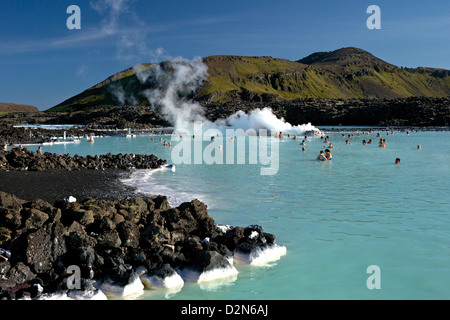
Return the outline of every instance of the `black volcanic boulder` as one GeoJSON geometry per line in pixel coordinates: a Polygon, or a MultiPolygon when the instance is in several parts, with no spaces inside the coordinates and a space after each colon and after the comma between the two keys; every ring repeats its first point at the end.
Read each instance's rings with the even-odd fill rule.
{"type": "Polygon", "coordinates": [[[19,199],[13,195],[0,191],[0,208],[8,208],[15,209],[22,208],[22,206],[26,201],[19,199]]]}
{"type": "Polygon", "coordinates": [[[129,221],[124,221],[117,226],[117,230],[119,234],[121,241],[122,245],[128,247],[137,248],[139,245],[139,237],[140,235],[138,227],[133,222],[129,221]]]}
{"type": "Polygon", "coordinates": [[[122,242],[119,234],[116,230],[112,230],[110,231],[106,231],[102,233],[98,236],[98,245],[109,248],[119,248],[122,244],[122,242]]]}
{"type": "Polygon", "coordinates": [[[182,232],[186,234],[189,234],[198,229],[198,224],[189,210],[179,210],[179,208],[173,208],[168,210],[161,213],[161,216],[165,218],[166,222],[167,229],[172,232],[173,231],[178,231],[182,232]]]}
{"type": "Polygon", "coordinates": [[[36,278],[36,276],[31,270],[28,266],[21,262],[19,262],[14,266],[9,269],[4,278],[0,279],[0,290],[5,291],[12,290],[13,292],[18,290],[19,288],[18,287],[36,278]],[[17,290],[13,290],[16,288],[17,290]]]}
{"type": "Polygon", "coordinates": [[[171,240],[171,235],[170,231],[163,227],[155,223],[151,223],[141,232],[140,241],[141,245],[145,248],[151,248],[157,246],[161,246],[165,244],[170,244],[171,240]]]}
{"type": "Polygon", "coordinates": [[[163,211],[166,210],[170,209],[171,207],[166,196],[157,196],[153,201],[154,205],[154,209],[163,211]]]}
{"type": "Polygon", "coordinates": [[[63,256],[67,251],[65,241],[66,229],[59,221],[53,224],[49,224],[35,232],[27,235],[27,244],[25,250],[26,259],[28,265],[32,266],[36,273],[47,273],[53,268],[53,264],[63,256]]]}
{"type": "Polygon", "coordinates": [[[89,235],[83,230],[81,224],[75,223],[70,226],[68,230],[69,234],[66,238],[66,245],[70,253],[75,252],[80,248],[92,248],[96,247],[97,243],[97,239],[89,235]]]}
{"type": "Polygon", "coordinates": [[[232,251],[234,251],[237,245],[241,242],[245,235],[245,233],[244,228],[240,227],[237,227],[230,229],[225,233],[224,238],[225,243],[228,248],[232,251]]]}
{"type": "Polygon", "coordinates": [[[18,229],[21,226],[22,222],[22,218],[20,214],[21,209],[16,209],[0,207],[0,224],[3,228],[8,229],[10,234],[12,230],[14,230],[18,229]]]}
{"type": "Polygon", "coordinates": [[[74,202],[72,203],[68,203],[65,208],[62,218],[63,219],[65,224],[70,224],[75,221],[81,224],[82,225],[88,225],[94,222],[94,214],[92,210],[87,210],[83,209],[79,203],[74,202]]]}
{"type": "Polygon", "coordinates": [[[30,209],[26,209],[22,210],[22,216],[24,220],[25,218],[24,229],[27,230],[36,230],[40,229],[49,218],[48,214],[45,213],[39,210],[32,208],[30,209]]]}
{"type": "Polygon", "coordinates": [[[182,279],[174,269],[168,264],[164,264],[156,269],[149,272],[146,271],[146,269],[140,269],[141,273],[140,278],[142,282],[146,287],[153,288],[160,288],[164,287],[167,288],[180,287],[184,285],[184,281],[182,279]]]}
{"type": "Polygon", "coordinates": [[[35,199],[29,203],[25,204],[24,203],[24,207],[28,207],[33,208],[47,214],[52,222],[59,221],[62,213],[60,209],[53,206],[47,202],[43,200],[39,199],[35,199]]]}
{"type": "Polygon", "coordinates": [[[196,199],[188,203],[183,203],[177,208],[178,214],[169,218],[169,222],[173,228],[173,230],[177,230],[176,225],[183,224],[185,229],[186,234],[191,234],[195,229],[195,234],[200,237],[203,238],[210,236],[214,232],[215,223],[213,219],[208,215],[207,210],[207,206],[203,203],[196,199]],[[177,221],[173,221],[178,217],[184,221],[184,223],[177,221]]]}
{"type": "Polygon", "coordinates": [[[211,251],[203,250],[195,253],[193,255],[190,263],[186,265],[183,269],[186,268],[199,273],[210,271],[217,269],[228,268],[231,266],[228,260],[223,256],[215,251],[211,251]]]}
{"type": "Polygon", "coordinates": [[[169,264],[164,264],[153,272],[151,274],[162,279],[169,277],[175,274],[175,272],[171,267],[169,264]]]}
{"type": "MultiPolygon", "coordinates": [[[[6,158],[8,161],[10,166],[14,167],[15,168],[27,168],[29,165],[31,161],[31,156],[27,151],[18,149],[19,148],[15,148],[10,151],[6,154],[6,158]]],[[[34,159],[34,154],[33,157],[34,159]]]]}

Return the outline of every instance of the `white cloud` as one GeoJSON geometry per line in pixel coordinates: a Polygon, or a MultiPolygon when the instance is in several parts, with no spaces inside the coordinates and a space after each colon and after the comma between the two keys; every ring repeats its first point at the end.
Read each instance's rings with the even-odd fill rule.
{"type": "Polygon", "coordinates": [[[95,26],[83,26],[83,29],[62,37],[42,39],[38,41],[22,41],[0,42],[0,55],[6,55],[20,53],[42,52],[54,50],[62,50],[92,46],[116,46],[116,58],[127,63],[138,63],[144,61],[155,62],[160,58],[169,57],[159,49],[155,49],[150,46],[150,35],[164,32],[170,30],[178,30],[183,31],[191,27],[208,25],[233,21],[232,17],[227,16],[207,17],[198,17],[192,20],[182,21],[178,20],[157,24],[150,24],[141,19],[133,4],[137,1],[135,0],[92,0],[89,7],[102,15],[101,21],[95,26]]]}
{"type": "Polygon", "coordinates": [[[88,66],[83,64],[84,65],[80,65],[77,70],[77,75],[80,76],[84,76],[88,70],[88,66]]]}
{"type": "Polygon", "coordinates": [[[105,17],[102,21],[101,24],[102,31],[106,34],[114,34],[117,32],[118,24],[121,15],[129,12],[131,3],[135,1],[131,0],[99,0],[97,1],[91,1],[90,4],[91,7],[105,17]]]}

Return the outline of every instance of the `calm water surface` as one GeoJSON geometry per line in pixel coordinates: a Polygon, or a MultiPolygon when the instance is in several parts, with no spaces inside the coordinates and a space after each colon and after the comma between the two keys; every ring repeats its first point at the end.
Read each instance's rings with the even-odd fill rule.
{"type": "MultiPolygon", "coordinates": [[[[303,152],[299,143],[286,138],[279,145],[280,160],[278,174],[269,176],[260,175],[261,165],[189,165],[185,164],[177,165],[176,172],[136,172],[125,183],[136,186],[142,193],[168,195],[172,205],[198,198],[208,205],[209,213],[217,223],[243,226],[258,224],[277,236],[277,243],[287,247],[287,255],[280,260],[263,267],[237,266],[239,274],[235,281],[211,284],[187,284],[180,292],[148,291],[140,299],[450,299],[450,209],[449,200],[450,152],[448,146],[450,132],[413,132],[408,136],[403,132],[381,133],[387,144],[387,149],[378,148],[376,133],[351,137],[351,145],[346,145],[340,133],[326,133],[337,148],[332,150],[333,162],[322,163],[314,160],[325,145],[319,137],[309,138],[303,152]],[[365,284],[369,275],[365,271],[372,264],[381,268],[381,290],[369,290],[365,284]],[[362,139],[375,141],[372,145],[362,146],[362,139]],[[401,165],[395,165],[394,160],[401,157],[401,165]],[[419,143],[423,149],[416,150],[419,143]]],[[[139,136],[135,139],[120,137],[98,138],[92,146],[84,141],[80,144],[68,145],[44,146],[43,151],[74,154],[135,153],[153,154],[170,162],[172,149],[162,146],[157,136],[152,143],[149,136],[139,136]]]]}

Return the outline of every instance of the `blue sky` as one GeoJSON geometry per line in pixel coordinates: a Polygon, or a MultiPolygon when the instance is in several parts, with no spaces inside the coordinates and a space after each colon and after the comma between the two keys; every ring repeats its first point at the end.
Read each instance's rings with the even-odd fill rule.
{"type": "Polygon", "coordinates": [[[390,1],[386,0],[299,0],[259,1],[231,0],[150,1],[138,0],[1,0],[0,5],[0,102],[10,102],[34,105],[41,110],[45,110],[102,81],[114,73],[143,62],[157,62],[180,56],[188,59],[220,54],[230,54],[252,56],[268,56],[296,60],[318,51],[330,51],[349,46],[361,48],[390,63],[400,66],[414,67],[423,66],[450,69],[450,0],[411,1],[403,0],[390,1]],[[366,27],[367,7],[374,4],[381,8],[381,30],[370,30],[366,27]],[[65,24],[70,15],[65,12],[70,5],[78,5],[81,10],[81,30],[69,30],[65,24]]]}

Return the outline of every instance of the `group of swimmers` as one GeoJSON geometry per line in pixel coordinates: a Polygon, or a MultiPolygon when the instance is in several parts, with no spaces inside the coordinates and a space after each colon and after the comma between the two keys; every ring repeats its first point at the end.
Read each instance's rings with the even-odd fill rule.
{"type": "MultiPolygon", "coordinates": [[[[321,161],[327,161],[332,160],[332,156],[330,150],[331,149],[336,148],[329,140],[329,136],[324,136],[326,137],[321,136],[321,139],[324,139],[324,143],[330,143],[324,153],[323,149],[317,157],[316,160],[321,161]]],[[[380,133],[377,133],[377,137],[380,137],[379,144],[378,146],[381,148],[385,148],[387,147],[386,143],[386,139],[382,138],[380,133]]],[[[372,139],[369,139],[366,143],[366,140],[362,140],[362,145],[372,144],[372,139]]],[[[400,158],[396,158],[394,163],[396,164],[400,164],[400,158]]],[[[363,135],[367,134],[368,135],[374,131],[370,130],[369,132],[363,132],[363,135]]],[[[351,141],[347,140],[345,141],[346,145],[351,145],[351,141]]],[[[348,138],[354,137],[354,134],[350,134],[349,133],[348,138]]],[[[305,141],[304,139],[300,145],[304,146],[305,145],[305,141]]],[[[417,145],[417,149],[419,150],[421,149],[421,145],[417,145]]],[[[342,138],[346,138],[344,134],[342,134],[342,138]]],[[[305,151],[305,148],[303,146],[302,151],[305,151]]],[[[393,136],[394,132],[394,131],[390,132],[393,136]]],[[[409,135],[409,131],[407,131],[406,134],[409,135]]],[[[362,134],[358,133],[356,134],[359,136],[362,134]]],[[[389,135],[389,132],[387,132],[387,135],[389,135]]]]}

